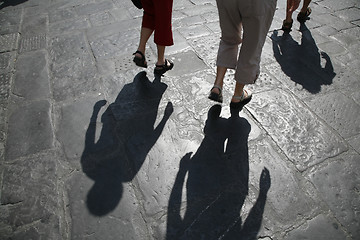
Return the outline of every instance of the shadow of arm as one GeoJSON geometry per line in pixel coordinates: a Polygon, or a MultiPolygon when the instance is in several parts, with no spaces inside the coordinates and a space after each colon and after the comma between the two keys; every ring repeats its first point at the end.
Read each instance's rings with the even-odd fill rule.
{"type": "Polygon", "coordinates": [[[255,204],[251,210],[246,220],[243,225],[242,234],[248,237],[245,239],[257,239],[257,235],[260,229],[262,221],[263,215],[264,210],[267,197],[267,193],[269,189],[271,184],[270,175],[268,169],[264,168],[261,174],[260,179],[260,190],[258,198],[255,204]]]}
{"type": "Polygon", "coordinates": [[[161,121],[160,122],[156,127],[153,133],[153,138],[155,142],[160,136],[164,128],[166,123],[170,116],[173,112],[173,106],[171,102],[168,102],[168,103],[165,109],[164,115],[161,121]]]}
{"type": "Polygon", "coordinates": [[[171,239],[169,235],[169,231],[173,229],[180,229],[180,225],[182,221],[180,214],[182,195],[182,191],[184,184],[185,176],[188,170],[189,160],[190,162],[190,157],[192,153],[188,153],[181,159],[180,163],[180,167],[175,180],[170,196],[169,200],[168,209],[167,231],[168,231],[167,235],[167,239],[171,239]]]}
{"type": "Polygon", "coordinates": [[[95,103],[93,110],[92,117],[91,115],[90,122],[88,128],[86,132],[85,139],[85,148],[84,152],[85,152],[89,149],[93,148],[95,144],[96,125],[98,114],[101,108],[106,104],[106,100],[102,100],[95,103]]]}

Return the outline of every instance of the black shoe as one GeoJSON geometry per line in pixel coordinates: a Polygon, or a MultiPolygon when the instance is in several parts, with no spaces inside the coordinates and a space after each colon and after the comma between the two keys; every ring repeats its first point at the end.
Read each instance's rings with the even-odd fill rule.
{"type": "Polygon", "coordinates": [[[222,103],[223,101],[222,90],[220,86],[216,85],[215,84],[212,88],[208,97],[209,99],[217,102],[222,103]],[[214,89],[214,88],[219,89],[219,93],[215,93],[211,91],[214,89]]]}
{"type": "Polygon", "coordinates": [[[133,53],[133,55],[137,54],[137,53],[141,55],[141,57],[135,56],[133,60],[134,63],[138,66],[142,67],[147,68],[147,63],[145,63],[145,58],[144,54],[140,51],[135,51],[137,52],[133,53]]]}
{"type": "Polygon", "coordinates": [[[156,63],[155,67],[156,66],[154,70],[154,74],[157,75],[162,75],[169,70],[171,70],[173,68],[174,64],[171,60],[165,59],[165,64],[161,65],[157,65],[156,63]]]}
{"type": "Polygon", "coordinates": [[[240,96],[233,96],[234,99],[240,100],[240,102],[230,102],[230,108],[232,109],[241,111],[244,106],[248,103],[249,103],[252,98],[252,94],[249,90],[245,90],[244,88],[242,95],[240,96]],[[247,95],[245,97],[245,93],[246,91],[247,95]]]}

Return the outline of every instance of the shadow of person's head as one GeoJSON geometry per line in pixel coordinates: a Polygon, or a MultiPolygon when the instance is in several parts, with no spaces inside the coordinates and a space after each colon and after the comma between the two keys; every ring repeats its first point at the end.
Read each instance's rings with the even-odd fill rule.
{"type": "Polygon", "coordinates": [[[1,1],[0,2],[0,10],[10,6],[15,6],[26,2],[29,0],[3,0],[1,1]]]}

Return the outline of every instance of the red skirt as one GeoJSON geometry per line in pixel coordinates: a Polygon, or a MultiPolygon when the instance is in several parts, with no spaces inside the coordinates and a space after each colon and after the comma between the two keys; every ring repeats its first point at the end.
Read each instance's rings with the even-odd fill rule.
{"type": "Polygon", "coordinates": [[[165,46],[169,46],[173,45],[172,22],[172,12],[173,0],[141,0],[144,11],[142,22],[142,27],[147,28],[154,30],[154,42],[158,45],[165,46]]]}

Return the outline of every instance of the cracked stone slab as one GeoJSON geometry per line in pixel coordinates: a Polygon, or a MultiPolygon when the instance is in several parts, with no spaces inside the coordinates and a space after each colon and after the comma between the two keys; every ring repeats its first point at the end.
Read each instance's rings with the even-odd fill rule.
{"type": "Polygon", "coordinates": [[[27,105],[16,108],[11,114],[9,119],[7,145],[6,159],[10,160],[30,154],[34,154],[40,152],[40,151],[49,149],[53,147],[53,137],[51,120],[50,115],[50,103],[43,99],[42,101],[32,102],[27,105]]]}
{"type": "Polygon", "coordinates": [[[314,218],[306,221],[307,222],[298,228],[287,233],[284,239],[288,240],[297,239],[309,240],[312,239],[327,240],[325,239],[342,240],[349,239],[339,225],[335,220],[325,215],[321,214],[314,218]]]}
{"type": "Polygon", "coordinates": [[[208,65],[215,69],[216,67],[217,51],[219,46],[220,40],[220,35],[213,34],[208,36],[194,39],[191,39],[189,42],[196,52],[207,64],[208,65]]]}
{"type": "Polygon", "coordinates": [[[11,226],[11,230],[6,233],[2,232],[2,237],[9,236],[5,239],[21,239],[28,238],[39,239],[43,238],[52,239],[61,239],[59,222],[60,218],[59,214],[60,208],[59,204],[58,179],[58,157],[54,152],[50,152],[4,164],[4,172],[2,182],[1,202],[0,211],[0,220],[3,226],[11,226]]]}
{"type": "Polygon", "coordinates": [[[117,185],[113,182],[99,182],[95,183],[81,172],[77,172],[70,177],[66,184],[66,188],[69,196],[69,206],[72,223],[71,228],[71,236],[75,239],[81,239],[90,237],[93,239],[102,239],[105,235],[107,239],[127,239],[132,240],[143,239],[147,239],[148,234],[146,229],[145,222],[140,213],[140,205],[137,199],[134,191],[130,184],[120,183],[117,185]],[[122,195],[117,199],[113,210],[107,214],[99,216],[90,212],[88,208],[91,201],[91,195],[98,194],[98,201],[109,204],[117,195],[120,190],[122,195]],[[96,189],[101,186],[104,191],[102,195],[94,189],[96,189]],[[115,187],[111,192],[109,191],[115,187]]]}
{"type": "Polygon", "coordinates": [[[351,99],[341,93],[337,92],[335,93],[330,93],[307,102],[310,108],[318,115],[328,124],[337,131],[340,135],[346,139],[354,136],[360,134],[360,120],[358,116],[360,115],[360,106],[351,99]]]}
{"type": "Polygon", "coordinates": [[[172,56],[174,63],[174,68],[170,71],[167,72],[166,75],[173,76],[181,76],[185,74],[194,73],[198,71],[204,70],[208,69],[208,66],[196,55],[194,51],[191,50],[186,52],[182,52],[172,55],[172,56]]]}
{"type": "Polygon", "coordinates": [[[8,52],[12,51],[17,50],[18,46],[19,33],[12,33],[10,34],[0,35],[0,53],[4,52],[8,52]]]}
{"type": "MultiPolygon", "coordinates": [[[[93,14],[89,16],[90,21],[93,26],[101,26],[113,23],[115,22],[115,17],[109,12],[102,12],[94,14],[93,14]]],[[[126,17],[126,12],[120,12],[120,13],[123,17],[125,15],[126,17]]],[[[124,9],[120,9],[118,10],[122,10],[124,9]]],[[[126,11],[125,8],[124,11],[126,11]]]]}
{"type": "Polygon", "coordinates": [[[249,110],[252,114],[261,124],[269,134],[273,137],[275,141],[288,157],[296,166],[301,172],[310,166],[321,162],[328,158],[336,156],[347,150],[347,147],[341,138],[338,136],[322,122],[304,105],[299,102],[296,98],[286,91],[282,90],[274,90],[256,94],[248,106],[249,110]]]}
{"type": "Polygon", "coordinates": [[[178,28],[177,30],[187,39],[194,38],[198,38],[206,36],[211,34],[209,30],[203,26],[201,25],[196,25],[198,26],[182,27],[178,28]]]}
{"type": "Polygon", "coordinates": [[[14,85],[13,93],[17,95],[26,99],[45,99],[50,96],[50,92],[48,66],[46,58],[47,53],[44,51],[37,51],[26,54],[21,54],[18,58],[16,64],[17,70],[15,74],[14,85]],[[30,66],[29,62],[33,62],[30,66]]]}
{"type": "Polygon", "coordinates": [[[97,73],[94,58],[87,48],[87,44],[83,34],[75,34],[73,35],[59,36],[52,39],[50,46],[50,59],[49,63],[52,74],[52,82],[54,97],[56,101],[62,101],[69,98],[69,97],[74,98],[89,92],[95,93],[99,91],[101,83],[100,78],[97,73]]]}
{"type": "Polygon", "coordinates": [[[131,58],[132,53],[136,51],[135,47],[137,43],[140,36],[138,31],[118,31],[117,33],[105,37],[99,38],[95,41],[90,42],[90,44],[95,56],[97,59],[101,58],[105,59],[127,54],[131,58]]]}
{"type": "Polygon", "coordinates": [[[354,152],[346,153],[329,162],[325,162],[318,167],[311,169],[307,176],[309,179],[320,193],[322,200],[326,202],[334,214],[336,218],[347,230],[352,236],[354,240],[360,237],[360,231],[359,227],[360,218],[357,213],[360,208],[360,200],[359,191],[360,177],[359,175],[360,167],[359,163],[360,159],[360,155],[354,152]]]}
{"type": "Polygon", "coordinates": [[[84,34],[80,33],[73,34],[67,35],[62,35],[54,37],[49,40],[49,57],[51,61],[51,66],[61,65],[61,64],[69,61],[73,61],[79,57],[84,56],[89,58],[89,53],[87,49],[87,45],[84,34]]]}
{"type": "Polygon", "coordinates": [[[249,142],[249,183],[259,189],[259,181],[262,170],[267,167],[271,180],[271,185],[267,196],[267,200],[264,214],[263,227],[260,235],[267,235],[279,231],[283,231],[302,220],[303,217],[310,216],[319,211],[319,205],[316,199],[309,190],[309,184],[296,169],[290,166],[285,156],[278,152],[282,152],[272,144],[270,138],[266,138],[249,142]]]}

